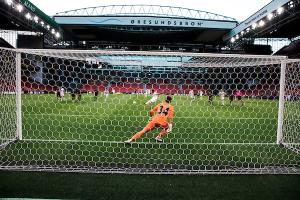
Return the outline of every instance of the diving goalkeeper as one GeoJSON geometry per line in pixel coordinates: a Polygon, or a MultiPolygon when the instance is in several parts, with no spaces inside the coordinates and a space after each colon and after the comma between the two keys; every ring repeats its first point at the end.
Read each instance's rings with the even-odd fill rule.
{"type": "Polygon", "coordinates": [[[139,138],[144,134],[152,130],[156,127],[160,129],[160,133],[154,139],[158,142],[163,142],[162,137],[164,137],[167,133],[171,131],[172,127],[172,121],[174,114],[174,109],[172,105],[170,104],[172,100],[172,96],[167,96],[164,102],[157,105],[150,111],[150,115],[151,117],[148,123],[145,127],[144,129],[139,132],[138,132],[130,139],[124,142],[128,144],[129,144],[139,138]]]}

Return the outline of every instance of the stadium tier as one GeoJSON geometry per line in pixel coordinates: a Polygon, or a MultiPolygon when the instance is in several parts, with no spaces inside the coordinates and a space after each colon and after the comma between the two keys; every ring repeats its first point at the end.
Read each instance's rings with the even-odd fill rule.
{"type": "MultiPolygon", "coordinates": [[[[204,95],[207,95],[207,90],[205,86],[199,85],[183,85],[179,86],[174,84],[146,84],[128,83],[114,83],[109,87],[107,86],[110,84],[86,84],[82,86],[81,93],[93,93],[97,90],[100,92],[104,92],[106,88],[109,88],[108,91],[111,93],[115,92],[117,93],[132,94],[136,93],[145,94],[147,89],[152,91],[153,90],[160,94],[172,94],[172,95],[176,94],[180,95],[183,94],[187,95],[191,89],[196,93],[202,91],[204,95]]],[[[279,94],[278,92],[279,88],[273,85],[258,85],[252,86],[246,90],[242,90],[245,97],[256,98],[278,98],[279,94]]],[[[26,82],[22,82],[22,90],[26,93],[54,93],[58,90],[59,86],[51,86],[33,82],[32,83],[26,82]]],[[[294,94],[300,95],[299,90],[294,94]]],[[[67,92],[71,90],[70,88],[66,88],[67,92]]]]}

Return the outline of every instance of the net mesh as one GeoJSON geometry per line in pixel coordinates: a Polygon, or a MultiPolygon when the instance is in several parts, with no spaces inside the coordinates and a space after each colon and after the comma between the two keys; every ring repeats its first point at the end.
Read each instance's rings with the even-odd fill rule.
{"type": "Polygon", "coordinates": [[[300,152],[300,126],[299,128],[300,120],[300,61],[291,61],[287,63],[286,69],[285,90],[284,100],[285,98],[284,107],[283,133],[282,144],[299,154],[300,152]]]}
{"type": "MultiPolygon", "coordinates": [[[[86,51],[39,50],[21,50],[22,124],[23,139],[6,147],[0,151],[0,168],[9,169],[64,171],[112,172],[121,173],[299,173],[299,152],[276,145],[280,73],[281,63],[284,57],[200,54],[191,54],[167,52],[86,51]],[[165,136],[161,144],[154,139],[159,133],[159,128],[145,134],[130,145],[123,143],[146,126],[149,120],[149,111],[157,104],[164,101],[167,95],[173,96],[174,115],[172,131],[165,136]]],[[[299,115],[292,111],[299,103],[299,99],[293,97],[293,101],[286,102],[284,116],[283,135],[282,142],[298,150],[299,137],[297,122],[299,115]]],[[[287,66],[286,81],[286,89],[298,87],[294,84],[299,76],[299,62],[294,61],[290,72],[287,66]]],[[[13,71],[16,66],[11,66],[13,71]]]]}
{"type": "Polygon", "coordinates": [[[0,81],[0,114],[1,112],[0,119],[1,124],[0,127],[0,149],[4,148],[7,145],[11,142],[15,140],[16,136],[16,64],[15,59],[16,55],[13,51],[2,49],[0,49],[0,72],[1,76],[0,81]]]}

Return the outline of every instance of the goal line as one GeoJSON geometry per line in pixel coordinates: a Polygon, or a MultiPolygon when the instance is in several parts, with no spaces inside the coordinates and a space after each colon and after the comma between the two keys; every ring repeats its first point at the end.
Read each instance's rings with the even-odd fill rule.
{"type": "MultiPolygon", "coordinates": [[[[144,118],[148,119],[150,117],[144,116],[120,116],[116,115],[112,116],[87,115],[81,114],[76,115],[68,114],[57,114],[53,113],[47,114],[42,114],[38,113],[30,114],[29,113],[27,114],[26,113],[22,115],[27,115],[33,116],[31,115],[44,116],[55,116],[72,117],[100,117],[104,118],[108,117],[113,118],[144,118]]],[[[277,118],[252,118],[254,117],[248,118],[247,117],[245,118],[241,117],[237,118],[223,117],[214,117],[214,119],[219,119],[228,120],[226,119],[233,120],[252,120],[250,119],[256,120],[260,120],[258,119],[265,120],[277,120],[277,118]]],[[[207,119],[207,117],[205,116],[201,117],[175,117],[178,119],[207,119]]]]}
{"type": "MultiPolygon", "coordinates": [[[[204,143],[168,143],[162,142],[164,143],[152,142],[133,142],[132,144],[170,144],[189,145],[277,145],[276,142],[272,143],[204,143]]],[[[86,140],[56,140],[38,139],[24,139],[22,141],[44,142],[61,142],[80,143],[102,143],[117,144],[121,144],[125,142],[121,141],[104,141],[86,140]]],[[[300,143],[286,143],[284,144],[295,145],[300,145],[300,143]]]]}

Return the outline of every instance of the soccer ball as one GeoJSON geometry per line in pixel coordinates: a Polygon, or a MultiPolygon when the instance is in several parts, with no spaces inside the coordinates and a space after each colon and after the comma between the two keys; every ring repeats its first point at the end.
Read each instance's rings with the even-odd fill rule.
{"type": "Polygon", "coordinates": [[[136,104],[136,101],[133,101],[133,104],[136,104]]]}

